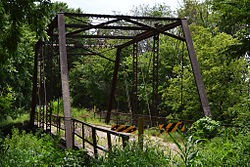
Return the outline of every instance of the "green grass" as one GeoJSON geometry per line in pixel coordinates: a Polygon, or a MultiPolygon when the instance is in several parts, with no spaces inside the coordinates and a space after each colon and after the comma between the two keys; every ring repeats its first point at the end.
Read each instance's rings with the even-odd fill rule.
{"type": "MultiPolygon", "coordinates": [[[[153,128],[149,128],[144,131],[144,134],[148,136],[153,136],[157,137],[162,138],[164,142],[172,142],[172,140],[170,136],[166,133],[161,134],[160,132],[160,128],[158,127],[151,127],[153,128]]],[[[171,134],[175,139],[176,140],[179,142],[181,142],[182,138],[182,136],[177,131],[175,132],[171,132],[171,134]]]]}
{"type": "Polygon", "coordinates": [[[18,131],[17,129],[13,129],[11,137],[5,137],[4,141],[0,142],[0,166],[18,166],[22,167],[37,166],[91,166],[89,158],[84,150],[76,151],[78,150],[64,150],[58,147],[58,138],[53,138],[45,134],[41,134],[37,133],[37,135],[29,134],[22,132],[18,131]]]}

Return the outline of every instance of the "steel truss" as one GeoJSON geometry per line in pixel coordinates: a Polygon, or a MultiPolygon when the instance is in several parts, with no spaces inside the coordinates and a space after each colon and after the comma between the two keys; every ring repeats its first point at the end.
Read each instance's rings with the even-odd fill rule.
{"type": "Polygon", "coordinates": [[[49,26],[47,32],[49,38],[47,42],[38,41],[35,46],[33,85],[32,102],[30,114],[30,123],[32,127],[35,122],[35,116],[41,123],[40,127],[44,128],[44,122],[46,125],[45,129],[51,131],[51,125],[52,101],[62,95],[63,102],[64,120],[66,143],[67,148],[72,148],[72,122],[70,107],[70,99],[68,77],[68,66],[67,55],[96,55],[114,63],[114,71],[107,112],[106,122],[110,122],[110,116],[114,100],[116,86],[117,76],[120,64],[122,50],[126,47],[133,45],[133,73],[132,77],[133,87],[133,113],[138,113],[137,89],[138,57],[138,42],[153,37],[153,89],[151,109],[152,116],[158,116],[158,70],[159,48],[159,35],[162,34],[186,42],[190,61],[192,66],[194,77],[198,91],[202,108],[205,115],[211,117],[211,113],[206,95],[205,90],[193,45],[192,40],[186,19],[179,18],[157,17],[144,17],[136,16],[114,15],[82,14],[68,13],[59,13],[49,26]],[[62,92],[53,92],[54,88],[58,83],[52,82],[55,76],[51,75],[54,73],[55,59],[60,69],[60,79],[58,78],[62,92]],[[105,49],[116,49],[116,54],[115,58],[108,58],[102,55],[105,49]],[[184,36],[182,37],[166,31],[179,27],[180,25],[182,29],[184,36]],[[74,23],[65,23],[65,17],[72,19],[74,23]],[[90,47],[99,47],[100,52],[93,51],[90,47]],[[103,33],[99,30],[108,30],[109,34],[103,33]],[[59,59],[54,58],[59,54],[59,59]],[[116,42],[109,42],[114,39],[116,42]],[[146,24],[146,22],[153,24],[146,24]],[[89,45],[90,42],[94,44],[89,45]]]}

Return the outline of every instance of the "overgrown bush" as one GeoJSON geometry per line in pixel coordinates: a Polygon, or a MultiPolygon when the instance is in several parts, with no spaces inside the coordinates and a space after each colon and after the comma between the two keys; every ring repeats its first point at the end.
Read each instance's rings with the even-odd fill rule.
{"type": "Polygon", "coordinates": [[[39,137],[32,134],[27,134],[24,132],[19,132],[16,128],[12,132],[12,137],[8,136],[6,138],[1,146],[0,157],[0,166],[26,166],[24,167],[31,166],[89,166],[89,159],[85,151],[69,150],[64,150],[58,147],[58,140],[51,137],[51,136],[43,134],[39,137]]]}
{"type": "Polygon", "coordinates": [[[15,100],[15,94],[9,86],[6,90],[0,91],[0,120],[6,119],[8,117],[6,116],[11,116],[12,118],[16,118],[17,114],[14,109],[13,104],[13,103],[15,100]]]}
{"type": "Polygon", "coordinates": [[[189,130],[191,133],[191,135],[197,138],[208,139],[210,139],[214,137],[219,133],[220,129],[220,123],[218,121],[212,120],[208,117],[204,117],[193,123],[193,124],[189,130]]]}
{"type": "Polygon", "coordinates": [[[250,126],[250,111],[249,113],[250,105],[250,96],[248,97],[242,98],[241,103],[239,103],[228,109],[228,110],[233,116],[232,115],[233,119],[233,124],[238,125],[240,126],[249,128],[250,126]]]}
{"type": "Polygon", "coordinates": [[[219,166],[235,166],[246,167],[250,165],[249,158],[250,160],[250,141],[249,134],[239,134],[238,136],[234,136],[233,139],[230,139],[232,136],[230,138],[216,137],[212,139],[204,145],[200,145],[201,149],[199,151],[198,155],[193,163],[193,166],[203,166],[210,167],[219,166]]]}

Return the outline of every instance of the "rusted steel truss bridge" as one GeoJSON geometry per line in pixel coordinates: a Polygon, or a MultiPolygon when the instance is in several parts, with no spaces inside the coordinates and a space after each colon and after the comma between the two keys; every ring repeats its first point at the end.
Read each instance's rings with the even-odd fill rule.
{"type": "Polygon", "coordinates": [[[129,46],[133,45],[133,51],[132,102],[132,114],[138,114],[137,111],[138,59],[138,44],[151,37],[153,46],[152,54],[153,68],[152,72],[153,84],[153,88],[151,110],[151,116],[156,118],[159,114],[158,107],[158,71],[159,49],[159,35],[161,34],[185,42],[186,44],[192,69],[200,100],[201,106],[205,115],[211,117],[211,114],[200,70],[192,41],[191,35],[189,29],[187,20],[183,18],[153,17],[130,16],[122,15],[77,14],[75,13],[59,13],[50,24],[47,31],[48,39],[44,42],[38,41],[35,46],[33,86],[32,102],[30,116],[30,122],[31,126],[37,125],[51,132],[52,126],[56,126],[57,130],[64,129],[67,149],[74,147],[74,136],[77,135],[83,140],[83,148],[85,141],[91,143],[95,148],[94,152],[96,153],[98,148],[95,137],[96,130],[104,131],[107,135],[109,149],[111,146],[111,139],[110,135],[121,135],[124,140],[124,144],[129,139],[127,135],[116,133],[96,127],[72,118],[71,113],[71,109],[69,88],[68,69],[69,63],[66,57],[81,55],[93,55],[101,57],[114,64],[114,69],[109,98],[107,105],[106,123],[109,123],[111,112],[113,106],[118,74],[122,56],[123,49],[129,46]],[[63,109],[64,116],[60,117],[52,114],[52,102],[62,97],[63,109]],[[116,49],[116,54],[113,59],[104,56],[102,52],[98,52],[92,47],[98,47],[112,49],[116,49]],[[84,138],[84,127],[92,128],[92,143],[84,138]],[[175,35],[172,30],[178,27],[182,30],[182,36],[175,35]],[[75,132],[75,126],[77,122],[81,127],[80,134],[75,132]],[[104,33],[107,29],[109,33],[104,33]]]}

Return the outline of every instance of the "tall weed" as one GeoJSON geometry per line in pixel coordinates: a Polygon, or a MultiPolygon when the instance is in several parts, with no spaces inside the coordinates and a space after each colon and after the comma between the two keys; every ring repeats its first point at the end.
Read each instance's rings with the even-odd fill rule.
{"type": "Polygon", "coordinates": [[[32,134],[27,134],[24,132],[20,132],[16,129],[14,129],[11,137],[9,136],[7,137],[1,147],[0,158],[1,156],[0,162],[0,166],[19,166],[23,167],[32,166],[87,166],[89,162],[88,157],[85,151],[67,150],[60,149],[59,147],[55,147],[58,145],[58,140],[54,140],[51,136],[43,134],[39,137],[32,134]]]}

